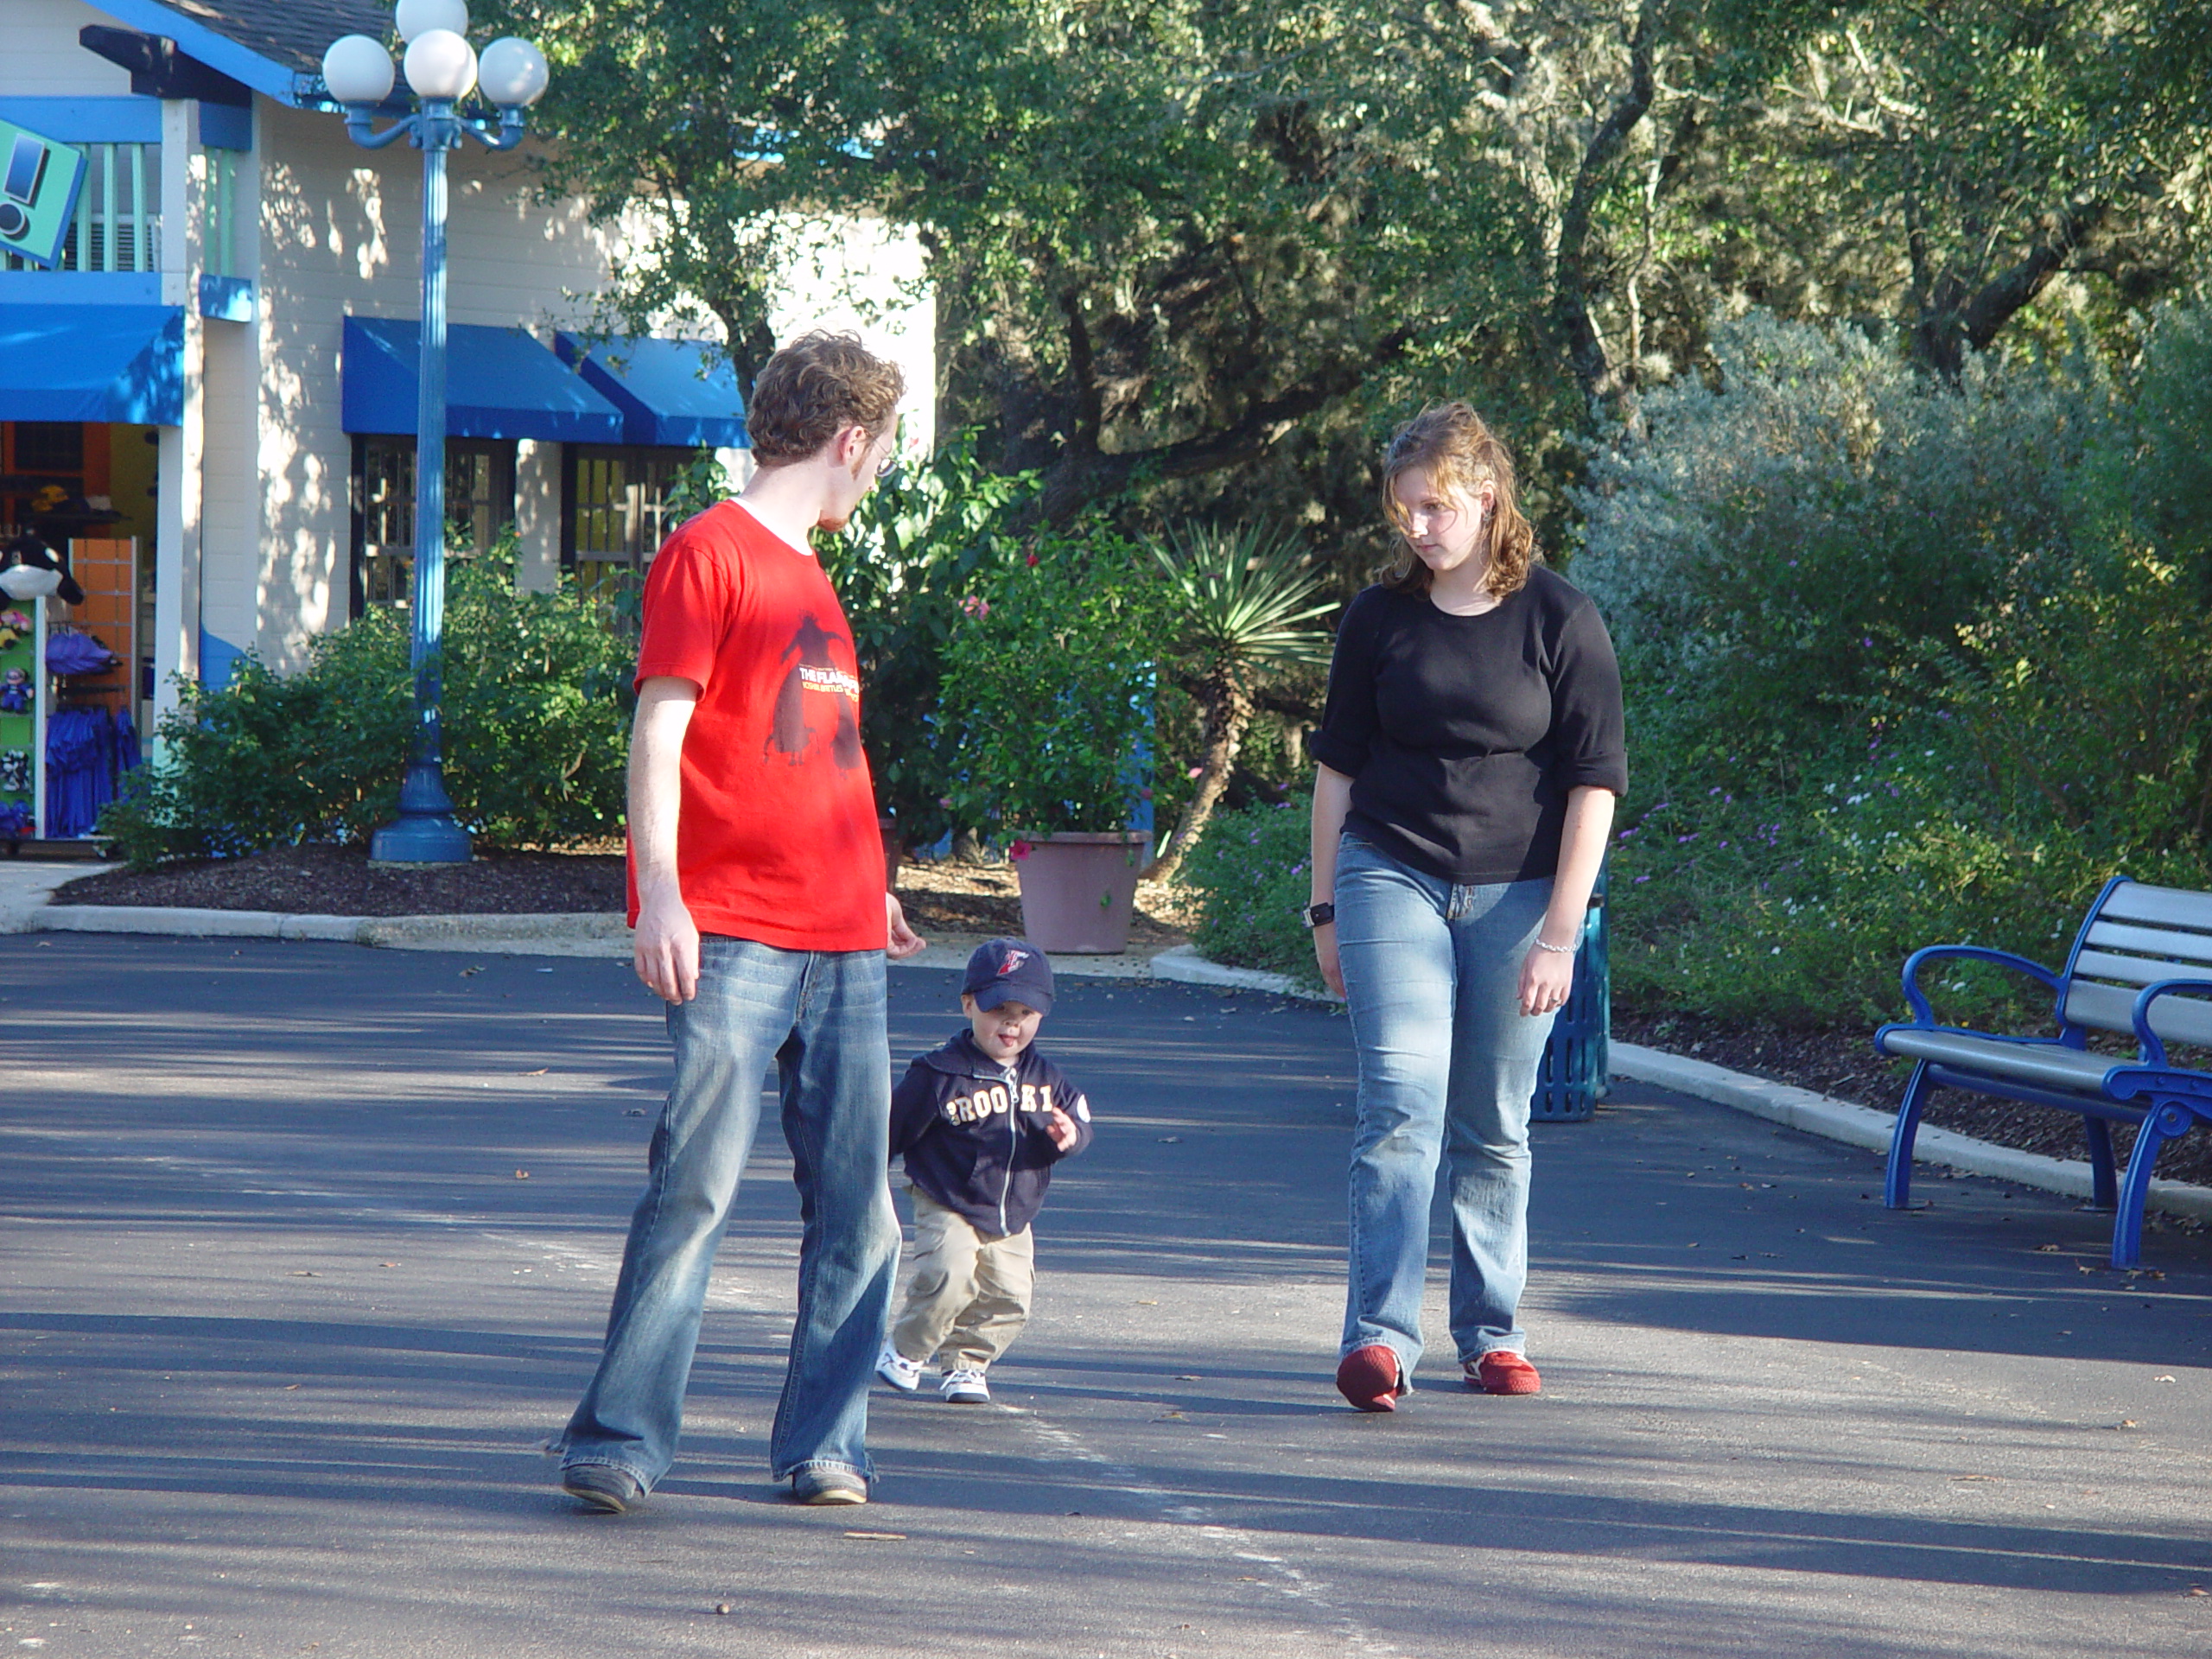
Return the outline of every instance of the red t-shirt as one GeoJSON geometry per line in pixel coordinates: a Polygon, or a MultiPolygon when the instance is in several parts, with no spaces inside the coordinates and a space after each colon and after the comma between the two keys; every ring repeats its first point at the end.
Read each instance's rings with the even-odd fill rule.
{"type": "MultiPolygon", "coordinates": [[[[859,693],[854,643],[836,594],[816,558],[788,545],[741,505],[726,500],[681,525],[654,559],[645,584],[637,683],[667,675],[695,682],[702,691],[683,747],[677,862],[683,897],[698,929],[791,950],[882,950],[887,942],[883,858],[870,776],[858,731],[859,693]]],[[[632,927],[639,912],[632,848],[627,905],[632,927]]]]}

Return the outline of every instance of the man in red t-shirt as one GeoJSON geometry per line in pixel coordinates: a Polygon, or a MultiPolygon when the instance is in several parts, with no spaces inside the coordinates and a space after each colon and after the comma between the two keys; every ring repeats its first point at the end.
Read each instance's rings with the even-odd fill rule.
{"type": "Polygon", "coordinates": [[[629,779],[630,914],[639,977],[667,1002],[675,1077],[650,1150],[648,1185],[633,1216],[600,1367],[561,1440],[563,1490],[595,1509],[619,1513],[644,1498],[672,1463],[712,1261],[758,1124],[763,1075],[773,1059],[804,1220],[797,1319],[769,1446],[772,1475],[804,1503],[864,1503],[873,1471],[865,1449],[866,1401],[887,1315],[900,1236],[886,1179],[889,1079],[884,963],[923,949],[886,887],[873,790],[859,735],[855,645],[836,595],[808,543],[811,530],[841,528],[889,461],[902,377],[850,337],[813,333],[776,353],[756,381],[747,425],[758,470],[744,491],[685,523],[659,550],[646,581],[629,779]]]}

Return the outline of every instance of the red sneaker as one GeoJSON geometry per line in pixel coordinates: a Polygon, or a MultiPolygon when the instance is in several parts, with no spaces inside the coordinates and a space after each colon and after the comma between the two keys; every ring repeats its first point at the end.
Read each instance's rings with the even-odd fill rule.
{"type": "Polygon", "coordinates": [[[1367,1412],[1394,1411],[1396,1396],[1408,1391],[1403,1382],[1398,1357],[1388,1344],[1376,1343],[1357,1348],[1341,1360],[1335,1377],[1338,1389],[1354,1408],[1367,1412]]]}
{"type": "Polygon", "coordinates": [[[1465,1367],[1465,1384],[1471,1389],[1497,1395],[1525,1395],[1541,1393],[1541,1380],[1535,1369],[1519,1353],[1502,1349],[1487,1351],[1465,1367]]]}

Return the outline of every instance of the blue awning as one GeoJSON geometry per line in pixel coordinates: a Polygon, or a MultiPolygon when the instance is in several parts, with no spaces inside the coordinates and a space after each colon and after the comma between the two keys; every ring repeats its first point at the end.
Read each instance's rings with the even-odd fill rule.
{"type": "Polygon", "coordinates": [[[15,421],[117,423],[175,427],[182,418],[182,308],[152,305],[35,304],[0,306],[0,419],[15,421]]]}
{"type": "Polygon", "coordinates": [[[575,335],[556,332],[555,346],[564,362],[579,365],[582,377],[623,411],[625,442],[639,445],[724,448],[748,447],[742,397],[732,367],[719,348],[707,342],[648,338],[616,340],[596,347],[575,335]]]}
{"type": "MultiPolygon", "coordinates": [[[[613,443],[622,442],[622,412],[523,329],[456,324],[448,327],[448,436],[613,443]]],[[[416,431],[420,327],[416,321],[348,316],[345,319],[342,373],[343,429],[355,434],[413,435],[416,431]]]]}

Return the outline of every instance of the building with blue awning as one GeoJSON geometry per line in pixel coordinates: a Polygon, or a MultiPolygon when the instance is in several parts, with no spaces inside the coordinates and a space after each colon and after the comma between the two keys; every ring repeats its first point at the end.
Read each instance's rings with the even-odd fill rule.
{"type": "Polygon", "coordinates": [[[622,410],[625,442],[638,445],[740,448],[747,447],[744,408],[734,372],[710,341],[628,338],[601,345],[563,330],[556,335],[554,346],[564,362],[576,365],[581,378],[622,410]]]}
{"type": "MultiPolygon", "coordinates": [[[[173,697],[173,676],[220,679],[247,650],[281,667],[302,661],[312,639],[373,605],[407,603],[412,563],[421,169],[413,150],[361,151],[321,92],[319,60],[329,41],[351,32],[388,36],[391,13],[380,0],[7,0],[0,118],[78,151],[86,165],[58,270],[0,253],[0,533],[30,525],[74,547],[117,592],[103,597],[143,727],[173,697]]],[[[746,470],[744,410],[734,376],[695,321],[651,339],[603,340],[589,331],[597,299],[629,248],[622,224],[594,223],[579,201],[541,200],[528,146],[508,155],[465,149],[452,157],[448,229],[449,416],[442,448],[449,511],[479,545],[512,533],[523,582],[546,588],[571,571],[590,584],[645,568],[665,532],[669,485],[705,448],[746,470]]],[[[881,326],[861,321],[836,297],[793,292],[780,304],[774,327],[853,326],[907,366],[910,433],[928,428],[933,326],[926,302],[881,326]]],[[[917,266],[905,245],[884,293],[917,266]]]]}

